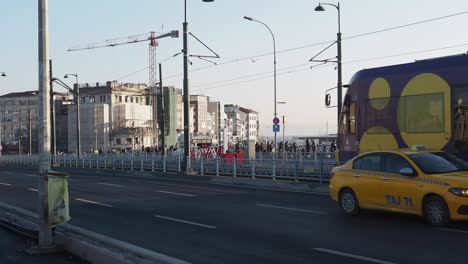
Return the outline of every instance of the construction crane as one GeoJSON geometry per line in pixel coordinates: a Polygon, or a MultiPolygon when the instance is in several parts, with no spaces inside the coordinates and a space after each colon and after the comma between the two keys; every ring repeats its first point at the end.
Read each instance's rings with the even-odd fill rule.
{"type": "MultiPolygon", "coordinates": [[[[175,30],[159,35],[157,35],[154,31],[147,33],[133,35],[126,37],[117,38],[105,40],[105,41],[86,44],[82,46],[79,46],[68,49],[67,51],[76,51],[109,47],[113,47],[123,45],[149,41],[149,81],[148,85],[149,91],[151,95],[152,115],[153,125],[152,123],[153,135],[155,134],[156,124],[156,110],[154,96],[156,93],[157,73],[156,68],[156,48],[158,45],[157,39],[166,38],[166,37],[177,38],[179,37],[179,30],[175,30]]],[[[155,140],[153,138],[153,144],[156,144],[155,140]]]]}
{"type": "Polygon", "coordinates": [[[179,37],[179,30],[174,30],[170,32],[160,35],[156,35],[156,32],[153,31],[148,33],[133,35],[126,37],[110,39],[100,42],[91,43],[80,46],[74,47],[67,50],[68,51],[78,51],[82,50],[102,48],[107,47],[112,47],[142,42],[149,41],[149,87],[155,86],[156,82],[156,48],[158,45],[157,39],[166,38],[166,37],[177,38],[179,37]]]}

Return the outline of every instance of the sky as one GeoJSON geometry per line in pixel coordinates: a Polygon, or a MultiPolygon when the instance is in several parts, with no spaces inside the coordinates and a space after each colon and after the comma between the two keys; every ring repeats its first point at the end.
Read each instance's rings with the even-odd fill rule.
{"type": "MultiPolygon", "coordinates": [[[[310,69],[313,64],[307,61],[329,44],[313,45],[335,40],[338,27],[336,8],[325,6],[326,12],[313,12],[319,1],[307,0],[216,0],[210,4],[200,0],[188,0],[187,6],[189,30],[222,57],[214,60],[218,65],[192,57],[189,77],[191,94],[209,95],[214,101],[220,101],[226,104],[237,104],[260,112],[260,135],[271,136],[273,112],[273,43],[271,35],[263,25],[243,19],[243,16],[250,16],[267,24],[275,34],[277,55],[277,101],[284,101],[277,110],[279,116],[286,116],[286,135],[309,136],[336,132],[336,108],[327,109],[324,105],[325,90],[336,86],[337,72],[333,63],[310,69]]],[[[50,57],[53,61],[54,77],[62,77],[66,73],[77,73],[81,84],[111,81],[148,83],[148,42],[114,47],[70,52],[66,49],[111,39],[155,31],[160,34],[175,30],[182,32],[183,12],[183,0],[49,0],[49,44],[50,57]]],[[[409,62],[422,59],[464,53],[468,50],[468,35],[465,30],[468,22],[468,0],[391,0],[342,0],[340,4],[341,10],[341,29],[343,37],[343,83],[347,83],[356,72],[362,69],[409,62]],[[350,39],[345,38],[365,33],[458,13],[463,14],[435,21],[350,39]]],[[[38,89],[38,65],[37,0],[2,0],[0,11],[0,21],[2,37],[0,43],[0,72],[6,72],[8,76],[0,79],[0,94],[38,89]]],[[[182,88],[183,56],[171,57],[182,50],[182,38],[176,39],[166,38],[160,40],[157,50],[157,60],[163,64],[163,84],[182,88]]],[[[190,37],[189,42],[189,53],[194,54],[210,55],[209,51],[190,37]]],[[[336,45],[322,53],[319,58],[326,59],[336,57],[336,45]]],[[[74,80],[65,79],[71,86],[74,80]]]]}

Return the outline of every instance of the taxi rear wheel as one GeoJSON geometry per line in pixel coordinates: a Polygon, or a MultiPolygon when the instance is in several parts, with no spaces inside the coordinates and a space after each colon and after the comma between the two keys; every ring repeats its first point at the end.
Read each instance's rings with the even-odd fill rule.
{"type": "Polygon", "coordinates": [[[426,198],[424,202],[424,216],[426,220],[430,225],[437,226],[447,226],[450,222],[450,213],[447,205],[443,198],[436,196],[431,196],[426,198]]]}
{"type": "Polygon", "coordinates": [[[340,205],[343,211],[346,213],[350,215],[357,215],[359,211],[360,210],[358,201],[355,194],[354,193],[351,189],[345,189],[340,192],[340,205]]]}

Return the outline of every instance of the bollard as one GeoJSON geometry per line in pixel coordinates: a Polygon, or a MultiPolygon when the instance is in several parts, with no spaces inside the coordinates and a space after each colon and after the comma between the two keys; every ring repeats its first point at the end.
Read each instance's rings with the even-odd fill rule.
{"type": "Polygon", "coordinates": [[[274,155],[273,157],[273,161],[272,174],[273,180],[276,180],[276,160],[274,155]]]}
{"type": "Polygon", "coordinates": [[[178,172],[181,172],[181,159],[179,154],[178,157],[178,172]]]}
{"type": "Polygon", "coordinates": [[[296,160],[294,162],[295,169],[294,170],[294,178],[295,182],[298,182],[297,176],[298,174],[299,162],[300,161],[296,160]]]}
{"type": "Polygon", "coordinates": [[[166,158],[165,154],[162,158],[163,164],[163,172],[166,173],[166,158]]]}
{"type": "Polygon", "coordinates": [[[320,163],[320,170],[319,183],[322,184],[323,167],[323,160],[321,160],[320,163]]]}
{"type": "Polygon", "coordinates": [[[220,168],[219,169],[220,162],[220,158],[218,158],[220,157],[216,158],[216,176],[219,176],[219,172],[220,168]]]}
{"type": "Polygon", "coordinates": [[[236,157],[234,157],[233,162],[233,177],[237,177],[236,173],[237,167],[237,161],[236,157]]]}
{"type": "Polygon", "coordinates": [[[144,163],[143,156],[139,156],[141,157],[141,165],[140,168],[141,166],[141,171],[144,171],[144,163]]]}
{"type": "Polygon", "coordinates": [[[129,170],[133,171],[134,167],[133,168],[134,164],[134,157],[132,153],[131,158],[131,169],[129,170]]]}
{"type": "Polygon", "coordinates": [[[152,172],[156,171],[155,170],[154,163],[155,156],[153,154],[152,158],[151,167],[152,172]]]}
{"type": "Polygon", "coordinates": [[[96,168],[99,169],[99,162],[100,156],[98,155],[96,155],[96,168]]]}
{"type": "Polygon", "coordinates": [[[251,167],[251,173],[252,179],[255,179],[255,160],[253,159],[254,160],[250,160],[251,164],[252,164],[251,167]]]}
{"type": "Polygon", "coordinates": [[[124,170],[124,160],[122,156],[121,159],[121,170],[124,170]]]}
{"type": "Polygon", "coordinates": [[[200,171],[201,175],[204,175],[204,159],[202,156],[201,161],[200,171]]]}
{"type": "Polygon", "coordinates": [[[187,157],[186,160],[186,174],[189,174],[190,172],[190,168],[191,166],[190,161],[191,163],[190,157],[187,157]]]}
{"type": "Polygon", "coordinates": [[[107,169],[107,153],[105,154],[104,165],[104,169],[107,169]]]}

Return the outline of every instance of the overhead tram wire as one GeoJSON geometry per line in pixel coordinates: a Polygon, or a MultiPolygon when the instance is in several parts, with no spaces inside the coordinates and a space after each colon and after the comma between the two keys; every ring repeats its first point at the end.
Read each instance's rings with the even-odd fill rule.
{"type": "MultiPolygon", "coordinates": [[[[431,22],[435,21],[449,18],[462,15],[468,14],[468,10],[463,12],[461,12],[443,16],[419,21],[405,24],[388,28],[355,35],[343,38],[342,40],[347,40],[370,35],[403,28],[431,22]]],[[[210,68],[242,61],[249,60],[266,56],[273,54],[270,52],[252,56],[229,60],[225,62],[218,63],[215,65],[211,65],[199,68],[189,71],[194,72],[210,68]]],[[[277,51],[277,54],[284,53],[307,48],[317,46],[323,45],[335,42],[335,40],[330,40],[301,46],[283,50],[277,51]]],[[[128,77],[145,70],[150,67],[146,67],[127,75],[117,79],[120,80],[128,77]]],[[[166,80],[181,76],[184,74],[180,73],[165,77],[166,80]]],[[[174,55],[165,59],[161,62],[165,61],[174,57],[174,55]]],[[[236,80],[237,78],[231,79],[236,80]]],[[[425,52],[424,50],[420,52],[425,52]]]]}
{"type": "MultiPolygon", "coordinates": [[[[271,78],[272,71],[268,72],[262,72],[262,73],[246,75],[231,79],[227,80],[204,84],[194,85],[194,87],[207,86],[209,87],[199,89],[194,91],[197,92],[207,90],[211,90],[224,87],[251,82],[267,78],[271,78]],[[249,77],[254,77],[259,75],[259,77],[242,81],[231,83],[219,85],[213,85],[215,84],[245,79],[249,77]],[[260,76],[268,73],[271,75],[265,76],[260,76]]],[[[437,48],[423,50],[403,53],[385,56],[367,58],[347,61],[342,62],[345,64],[349,64],[361,62],[368,61],[399,57],[417,54],[443,50],[468,46],[468,42],[464,44],[454,45],[437,48]]],[[[277,75],[285,75],[299,72],[327,67],[332,67],[332,64],[326,64],[322,65],[317,65],[303,69],[292,71],[284,72],[277,75]]],[[[295,68],[307,65],[311,65],[308,63],[306,64],[300,64],[280,69],[277,71],[281,71],[295,68]]]]}
{"type": "MultiPolygon", "coordinates": [[[[143,71],[147,70],[149,67],[150,66],[145,66],[145,67],[136,71],[121,77],[116,79],[117,80],[121,80],[129,77],[143,71]]],[[[174,55],[171,56],[166,58],[158,62],[158,64],[161,63],[165,62],[175,57],[174,55]]]]}
{"type": "MultiPolygon", "coordinates": [[[[460,12],[443,16],[419,21],[392,27],[382,29],[350,36],[348,37],[343,37],[342,40],[347,40],[366,36],[394,30],[426,23],[432,22],[449,18],[462,15],[468,14],[468,11],[460,12]]],[[[232,63],[237,62],[253,59],[266,56],[273,54],[272,52],[268,52],[270,53],[265,53],[252,56],[235,59],[228,61],[216,64],[198,68],[190,71],[190,72],[194,72],[214,67],[232,63]]],[[[301,46],[288,49],[282,50],[276,52],[277,54],[289,52],[293,51],[307,48],[317,46],[328,44],[335,42],[337,40],[330,40],[301,46]]],[[[184,75],[181,73],[175,74],[167,77],[164,79],[169,79],[184,75]]]]}

